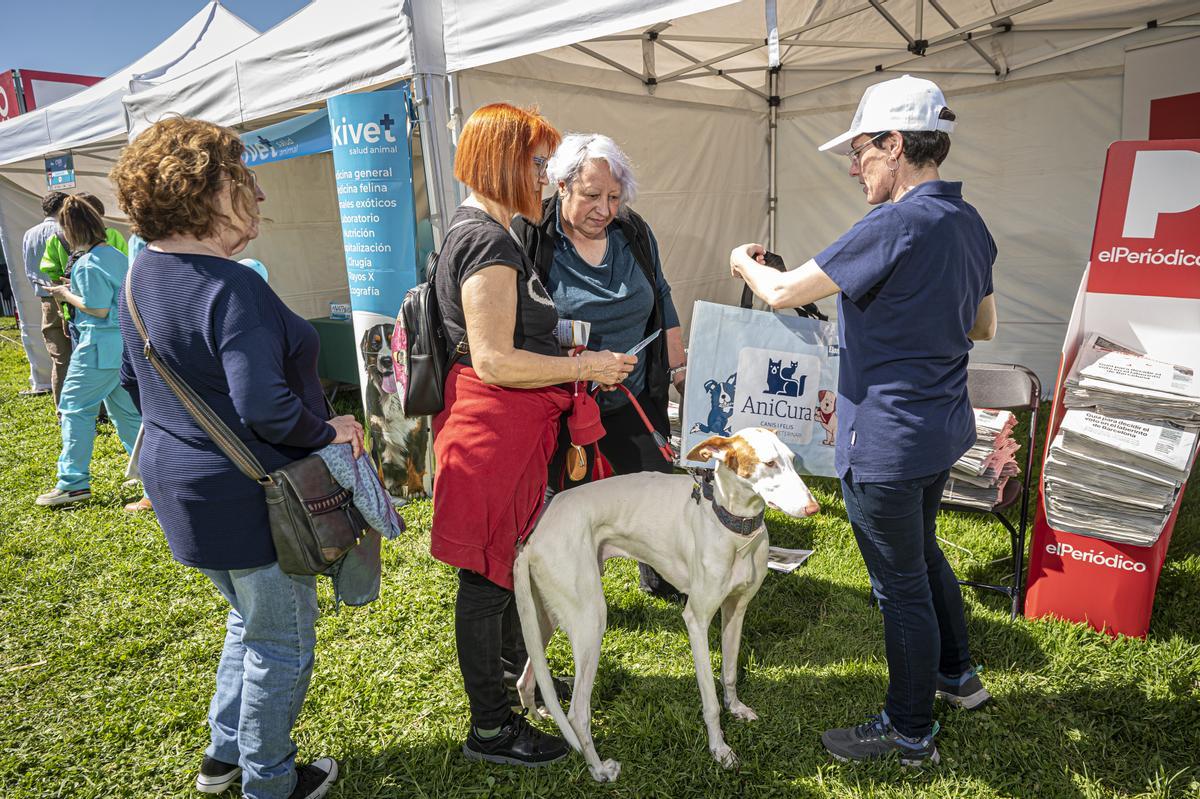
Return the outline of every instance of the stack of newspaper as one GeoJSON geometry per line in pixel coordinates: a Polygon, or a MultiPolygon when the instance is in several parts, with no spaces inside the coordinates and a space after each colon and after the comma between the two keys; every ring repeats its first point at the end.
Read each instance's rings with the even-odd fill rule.
{"type": "Polygon", "coordinates": [[[1001,500],[1007,480],[1020,472],[1014,456],[1020,445],[1010,437],[1017,420],[1010,411],[983,409],[975,409],[976,443],[953,466],[942,496],[942,502],[989,510],[1001,500]]]}
{"type": "Polygon", "coordinates": [[[1065,405],[1068,409],[1050,449],[1044,472],[1047,513],[1051,525],[1060,530],[1146,547],[1154,544],[1164,528],[1195,459],[1200,421],[1200,385],[1191,369],[1157,360],[1093,334],[1086,342],[1066,382],[1065,405]]]}
{"type": "Polygon", "coordinates": [[[1103,337],[1093,334],[1084,345],[1066,382],[1065,406],[1069,408],[1092,408],[1105,415],[1156,422],[1171,422],[1186,427],[1200,426],[1200,380],[1191,368],[1153,359],[1103,337]]]}

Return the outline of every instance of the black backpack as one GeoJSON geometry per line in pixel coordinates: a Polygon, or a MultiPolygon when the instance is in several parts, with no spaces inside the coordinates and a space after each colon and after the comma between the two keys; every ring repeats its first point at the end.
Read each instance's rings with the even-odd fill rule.
{"type": "MultiPolygon", "coordinates": [[[[397,393],[406,417],[438,414],[444,407],[444,382],[455,361],[468,350],[465,336],[452,347],[447,341],[436,294],[435,282],[438,254],[434,252],[428,256],[425,269],[426,281],[408,290],[400,306],[393,333],[392,348],[396,366],[397,393]]],[[[467,220],[451,226],[447,233],[471,221],[467,220]]]]}

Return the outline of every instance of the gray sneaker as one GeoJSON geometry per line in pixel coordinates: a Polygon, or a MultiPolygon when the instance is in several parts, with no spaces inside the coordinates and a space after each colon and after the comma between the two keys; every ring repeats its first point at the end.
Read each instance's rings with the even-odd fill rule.
{"type": "Polygon", "coordinates": [[[91,498],[91,493],[90,489],[81,489],[70,491],[65,491],[55,488],[50,491],[40,495],[36,498],[35,503],[40,506],[60,506],[84,501],[91,498]]]}
{"type": "Polygon", "coordinates": [[[959,708],[970,710],[977,709],[989,701],[991,697],[978,676],[975,669],[971,669],[959,678],[947,678],[939,673],[937,680],[936,696],[959,708]]]}
{"type": "Polygon", "coordinates": [[[822,735],[822,742],[827,751],[836,759],[843,762],[882,759],[897,755],[904,766],[921,766],[938,763],[941,759],[932,740],[938,731],[938,723],[934,723],[933,731],[922,739],[912,739],[902,735],[892,727],[885,714],[873,716],[866,722],[855,727],[826,730],[822,735]]]}

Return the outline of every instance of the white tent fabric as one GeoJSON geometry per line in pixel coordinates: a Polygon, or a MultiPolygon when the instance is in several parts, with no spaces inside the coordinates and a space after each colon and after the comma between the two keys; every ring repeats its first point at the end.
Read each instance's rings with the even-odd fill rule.
{"type": "Polygon", "coordinates": [[[28,196],[9,181],[0,178],[0,248],[4,252],[12,290],[20,320],[20,339],[30,365],[29,388],[48,388],[51,384],[51,360],[40,331],[41,321],[41,304],[24,272],[22,238],[25,231],[43,220],[40,204],[28,202],[28,196]]]}
{"type": "Polygon", "coordinates": [[[169,80],[144,81],[133,85],[134,93],[126,98],[132,137],[167,113],[178,113],[226,125],[239,125],[319,102],[331,96],[406,78],[412,74],[412,49],[409,19],[404,12],[405,0],[357,0],[350,6],[340,0],[316,0],[259,37],[188,74],[169,80]]]}
{"type": "Polygon", "coordinates": [[[127,129],[122,99],[128,92],[130,82],[144,75],[168,76],[184,74],[228,51],[257,37],[259,33],[214,0],[159,45],[133,63],[103,80],[65,99],[0,124],[0,165],[41,158],[48,153],[83,147],[99,142],[126,139],[127,129]]]}

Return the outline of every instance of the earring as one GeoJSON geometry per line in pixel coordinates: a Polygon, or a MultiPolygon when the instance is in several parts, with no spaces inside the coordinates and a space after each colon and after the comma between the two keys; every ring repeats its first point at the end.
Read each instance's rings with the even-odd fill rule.
{"type": "Polygon", "coordinates": [[[888,161],[894,161],[895,165],[893,166],[887,163],[887,167],[890,173],[895,174],[898,170],[898,159],[894,157],[889,157],[888,161]]]}

